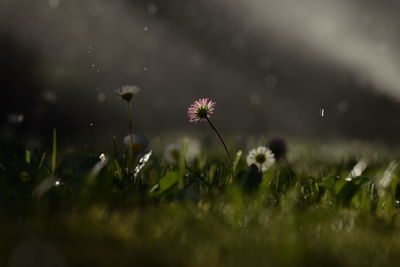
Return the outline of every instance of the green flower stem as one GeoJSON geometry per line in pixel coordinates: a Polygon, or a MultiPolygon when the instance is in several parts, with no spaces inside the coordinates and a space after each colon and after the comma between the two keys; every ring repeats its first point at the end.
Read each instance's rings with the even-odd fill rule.
{"type": "Polygon", "coordinates": [[[230,154],[225,143],[222,138],[218,131],[209,119],[209,118],[206,117],[206,119],[209,124],[216,134],[220,140],[225,150],[228,160],[230,168],[231,175],[232,179],[234,174],[233,167],[230,154]]]}
{"type": "Polygon", "coordinates": [[[127,166],[130,170],[131,165],[132,167],[132,161],[133,153],[132,149],[133,143],[132,137],[133,139],[133,135],[132,116],[132,106],[130,101],[127,101],[128,122],[129,132],[129,146],[128,153],[127,166]]]}

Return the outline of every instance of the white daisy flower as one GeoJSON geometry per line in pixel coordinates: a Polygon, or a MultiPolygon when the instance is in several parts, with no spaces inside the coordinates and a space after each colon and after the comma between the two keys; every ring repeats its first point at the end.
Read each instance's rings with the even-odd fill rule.
{"type": "Polygon", "coordinates": [[[150,144],[148,139],[143,136],[135,134],[131,134],[133,135],[128,135],[124,137],[124,143],[129,147],[131,143],[131,147],[131,148],[133,152],[140,153],[146,152],[149,148],[150,144]]]}
{"type": "Polygon", "coordinates": [[[185,158],[186,160],[186,161],[190,162],[199,157],[201,152],[201,146],[200,142],[196,139],[188,138],[188,145],[185,158]]]}
{"type": "Polygon", "coordinates": [[[177,143],[173,143],[175,144],[170,144],[165,148],[164,155],[163,155],[166,162],[173,165],[177,164],[179,160],[181,149],[181,145],[177,143]]]}
{"type": "Polygon", "coordinates": [[[248,165],[249,166],[253,164],[257,166],[260,170],[264,172],[265,171],[275,163],[275,159],[274,155],[270,149],[264,146],[259,147],[251,150],[247,156],[246,161],[248,165]]]}
{"type": "Polygon", "coordinates": [[[130,85],[126,85],[116,90],[116,94],[122,98],[124,100],[128,102],[132,100],[132,98],[140,92],[140,88],[136,86],[130,85]]]}
{"type": "MultiPolygon", "coordinates": [[[[167,163],[173,165],[178,164],[180,155],[182,149],[182,145],[179,143],[173,143],[166,146],[163,157],[167,163]]],[[[189,139],[186,153],[185,158],[186,162],[190,162],[192,161],[199,156],[200,152],[200,145],[198,141],[193,139],[189,139]]]]}

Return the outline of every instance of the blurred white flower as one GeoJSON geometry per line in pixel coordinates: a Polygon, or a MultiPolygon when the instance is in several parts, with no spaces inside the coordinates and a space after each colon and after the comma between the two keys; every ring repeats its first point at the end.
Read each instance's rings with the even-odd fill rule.
{"type": "Polygon", "coordinates": [[[188,138],[188,145],[186,155],[185,157],[188,162],[192,161],[200,155],[201,151],[201,146],[200,142],[196,139],[194,139],[188,138]]]}
{"type": "MultiPolygon", "coordinates": [[[[143,136],[135,134],[133,134],[131,135],[132,141],[132,151],[137,153],[139,154],[145,152],[149,149],[149,140],[143,136]]],[[[130,146],[130,135],[128,135],[124,137],[124,141],[125,145],[130,146]]]]}
{"type": "Polygon", "coordinates": [[[173,143],[166,146],[163,157],[164,157],[164,160],[169,164],[175,165],[176,164],[180,161],[179,160],[181,149],[181,145],[177,143],[173,143]]]}
{"type": "Polygon", "coordinates": [[[140,88],[136,86],[130,85],[126,85],[116,90],[116,94],[124,100],[128,102],[132,100],[132,98],[140,92],[140,88]]]}
{"type": "Polygon", "coordinates": [[[261,171],[265,171],[275,163],[275,159],[274,155],[270,149],[264,146],[259,147],[251,150],[248,155],[246,159],[246,161],[248,165],[249,166],[253,164],[257,166],[261,171]]]}
{"type": "MultiPolygon", "coordinates": [[[[172,164],[173,165],[178,163],[179,161],[180,154],[182,149],[182,145],[179,143],[173,143],[168,145],[167,145],[164,151],[164,156],[163,154],[164,159],[168,164],[172,164]]],[[[190,162],[200,155],[200,149],[201,145],[200,144],[197,140],[193,139],[188,139],[188,144],[185,159],[188,162],[190,162]]]]}

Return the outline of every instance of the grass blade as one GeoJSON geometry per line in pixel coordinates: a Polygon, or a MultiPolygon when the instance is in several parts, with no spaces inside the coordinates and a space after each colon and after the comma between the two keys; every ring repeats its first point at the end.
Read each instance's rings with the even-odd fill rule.
{"type": "Polygon", "coordinates": [[[29,150],[26,150],[25,153],[25,159],[26,163],[30,164],[31,162],[31,154],[29,150]]]}
{"type": "Polygon", "coordinates": [[[42,168],[46,157],[46,153],[43,153],[38,166],[38,170],[41,170],[42,168]]]}
{"type": "Polygon", "coordinates": [[[53,129],[53,138],[52,155],[51,172],[53,176],[54,176],[56,168],[57,160],[57,133],[56,129],[53,129]]]}

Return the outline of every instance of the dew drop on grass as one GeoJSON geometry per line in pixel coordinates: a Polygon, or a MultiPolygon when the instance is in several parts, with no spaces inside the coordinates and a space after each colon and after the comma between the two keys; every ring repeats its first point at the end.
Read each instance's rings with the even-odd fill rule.
{"type": "Polygon", "coordinates": [[[400,201],[398,200],[395,201],[395,206],[396,208],[400,208],[400,201]]]}
{"type": "Polygon", "coordinates": [[[97,99],[99,103],[101,103],[105,102],[106,98],[106,94],[104,92],[100,92],[97,96],[97,99]]]}

